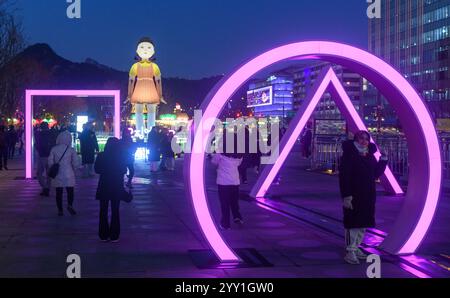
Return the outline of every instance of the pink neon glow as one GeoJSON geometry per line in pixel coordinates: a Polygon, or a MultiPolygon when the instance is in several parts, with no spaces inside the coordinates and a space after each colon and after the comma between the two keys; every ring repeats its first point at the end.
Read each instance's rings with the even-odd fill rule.
{"type": "MultiPolygon", "coordinates": [[[[404,206],[394,227],[383,243],[386,250],[395,253],[414,253],[424,237],[430,225],[436,209],[439,197],[441,181],[441,158],[438,140],[432,119],[423,101],[414,89],[405,78],[384,61],[369,53],[351,46],[332,42],[311,41],[291,44],[276,48],[261,55],[248,62],[234,73],[207,98],[204,103],[204,116],[194,135],[193,145],[194,149],[189,160],[189,185],[195,213],[203,233],[214,251],[222,261],[237,261],[238,257],[229,247],[219,233],[210,213],[205,193],[204,172],[206,141],[208,135],[212,128],[212,124],[203,120],[217,117],[227,101],[240,86],[260,70],[275,63],[286,60],[305,57],[332,58],[339,59],[346,62],[357,69],[361,68],[377,79],[387,84],[391,83],[403,97],[391,100],[401,101],[407,111],[397,111],[401,115],[409,115],[413,113],[403,127],[421,127],[414,132],[419,134],[424,142],[424,146],[410,147],[411,155],[427,154],[426,162],[411,159],[411,163],[419,163],[423,171],[414,174],[420,176],[421,185],[424,195],[411,192],[407,193],[404,206]],[[408,222],[416,222],[411,227],[408,222]],[[418,219],[415,214],[419,214],[418,219]]],[[[301,119],[294,132],[305,125],[306,119],[301,119]]],[[[286,153],[282,152],[279,157],[285,159],[286,153]]],[[[273,174],[280,168],[275,164],[273,174]]],[[[285,146],[293,145],[289,139],[285,146]]],[[[325,84],[321,84],[318,88],[325,89],[325,84]]],[[[311,107],[307,107],[305,111],[310,112],[311,107]]],[[[318,100],[316,95],[311,101],[318,100]]],[[[261,189],[266,191],[267,185],[261,189]]]]}
{"type": "Polygon", "coordinates": [[[90,97],[114,97],[114,137],[120,138],[120,90],[26,90],[25,103],[25,124],[26,168],[25,178],[32,179],[32,153],[32,121],[33,117],[32,104],[33,96],[67,96],[90,97]]]}

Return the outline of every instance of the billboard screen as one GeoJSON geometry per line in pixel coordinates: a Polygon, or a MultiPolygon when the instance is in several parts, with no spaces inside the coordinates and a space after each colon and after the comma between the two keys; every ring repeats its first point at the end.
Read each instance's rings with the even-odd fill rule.
{"type": "Polygon", "coordinates": [[[272,86],[268,86],[268,87],[259,88],[257,89],[251,90],[247,92],[247,103],[248,103],[247,107],[253,107],[270,105],[272,104],[273,96],[273,90],[272,86]]]}

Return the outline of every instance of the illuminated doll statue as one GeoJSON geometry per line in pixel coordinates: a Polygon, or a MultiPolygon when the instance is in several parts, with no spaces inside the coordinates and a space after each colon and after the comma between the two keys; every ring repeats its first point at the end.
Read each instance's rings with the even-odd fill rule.
{"type": "Polygon", "coordinates": [[[153,62],[152,59],[155,53],[154,44],[149,38],[142,38],[138,44],[137,51],[136,51],[140,61],[134,64],[130,70],[128,92],[128,100],[135,106],[136,122],[136,133],[142,137],[155,126],[157,108],[160,102],[166,103],[162,96],[162,86],[161,73],[158,65],[153,62]],[[147,122],[146,128],[144,125],[144,107],[147,111],[147,122]]]}

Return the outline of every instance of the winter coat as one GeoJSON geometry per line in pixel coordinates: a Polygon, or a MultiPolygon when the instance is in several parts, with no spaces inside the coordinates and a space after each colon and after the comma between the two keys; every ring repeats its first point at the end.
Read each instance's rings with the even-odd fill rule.
{"type": "Polygon", "coordinates": [[[340,190],[342,198],[352,196],[352,202],[353,209],[348,209],[344,208],[344,226],[346,229],[359,228],[368,228],[375,227],[376,182],[376,181],[385,171],[387,164],[386,160],[377,161],[374,154],[377,150],[376,145],[370,142],[367,156],[362,156],[352,141],[345,141],[342,146],[343,152],[339,169],[339,180],[340,190]]]}
{"type": "Polygon", "coordinates": [[[95,160],[95,152],[99,152],[99,148],[97,138],[94,131],[89,130],[85,129],[80,135],[79,137],[80,141],[80,150],[82,158],[82,164],[93,164],[95,160]]]}
{"type": "Polygon", "coordinates": [[[212,158],[212,163],[218,166],[217,169],[217,176],[216,183],[219,185],[240,185],[240,180],[238,168],[242,162],[242,158],[236,158],[228,157],[222,154],[214,154],[212,158]]]}
{"type": "Polygon", "coordinates": [[[13,129],[9,129],[11,130],[8,130],[7,134],[8,146],[12,147],[15,146],[18,141],[18,136],[17,132],[13,129]]]}
{"type": "Polygon", "coordinates": [[[162,138],[161,133],[157,132],[154,127],[149,133],[148,135],[147,142],[147,146],[149,150],[149,161],[160,161],[161,150],[162,138]]]}
{"type": "Polygon", "coordinates": [[[2,150],[6,148],[7,148],[8,144],[7,135],[7,133],[3,131],[0,131],[0,149],[2,149],[2,150]]]}
{"type": "Polygon", "coordinates": [[[35,136],[35,146],[36,150],[38,153],[39,157],[49,157],[50,153],[50,152],[55,145],[56,143],[55,139],[54,132],[47,129],[47,130],[36,131],[35,136]]]}
{"type": "Polygon", "coordinates": [[[132,138],[128,136],[129,137],[124,137],[120,140],[123,151],[125,155],[125,160],[127,165],[130,165],[134,163],[135,161],[135,154],[137,150],[137,145],[133,142],[132,138]]]}
{"type": "Polygon", "coordinates": [[[121,152],[117,152],[116,154],[111,154],[103,152],[98,154],[95,163],[94,168],[96,173],[100,175],[96,195],[97,200],[115,201],[119,201],[123,196],[125,192],[124,185],[124,176],[127,171],[125,155],[121,152]]]}
{"type": "Polygon", "coordinates": [[[53,179],[51,179],[51,183],[52,187],[75,187],[75,174],[76,170],[80,165],[79,159],[76,150],[72,146],[72,137],[70,133],[66,131],[59,133],[56,141],[56,145],[51,149],[48,161],[49,168],[54,164],[59,162],[59,168],[58,175],[53,179]],[[67,150],[65,154],[64,153],[67,147],[67,150]],[[59,161],[62,156],[64,157],[59,161]]]}

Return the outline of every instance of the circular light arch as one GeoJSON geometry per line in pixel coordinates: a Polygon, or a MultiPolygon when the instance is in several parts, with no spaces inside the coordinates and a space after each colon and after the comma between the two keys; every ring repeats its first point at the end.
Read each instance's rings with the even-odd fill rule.
{"type": "Polygon", "coordinates": [[[441,154],[438,138],[432,118],[424,102],[408,81],[390,65],[372,54],[358,48],[340,43],[324,41],[307,41],[285,45],[266,52],[249,61],[229,76],[222,79],[206,97],[201,107],[203,114],[201,123],[197,123],[192,142],[192,153],[187,155],[185,167],[189,195],[192,201],[195,214],[201,229],[208,243],[222,262],[239,262],[239,258],[229,246],[216,227],[208,205],[205,188],[205,154],[208,137],[215,121],[207,120],[218,118],[227,101],[245,82],[262,69],[282,61],[316,59],[341,65],[360,74],[370,81],[386,98],[397,113],[407,139],[410,165],[408,190],[400,213],[390,232],[381,245],[382,250],[395,254],[405,254],[414,253],[424,238],[430,226],[438,204],[441,186],[441,154]]]}

